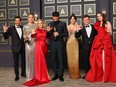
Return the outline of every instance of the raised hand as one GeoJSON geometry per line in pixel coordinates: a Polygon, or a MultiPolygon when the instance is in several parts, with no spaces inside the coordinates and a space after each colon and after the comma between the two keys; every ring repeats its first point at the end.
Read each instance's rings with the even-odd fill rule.
{"type": "Polygon", "coordinates": [[[84,27],[82,25],[79,25],[78,29],[80,30],[84,27]]]}
{"type": "Polygon", "coordinates": [[[36,34],[36,30],[35,29],[31,31],[33,32],[30,34],[36,34]]]}
{"type": "Polygon", "coordinates": [[[6,32],[7,31],[9,26],[3,26],[3,31],[6,32]]]}
{"type": "Polygon", "coordinates": [[[49,32],[52,28],[53,27],[47,26],[46,31],[49,32]]]}
{"type": "Polygon", "coordinates": [[[69,37],[72,32],[71,27],[69,26],[67,26],[68,32],[69,37]]]}
{"type": "Polygon", "coordinates": [[[77,32],[83,28],[82,25],[78,25],[76,29],[77,32]]]}
{"type": "Polygon", "coordinates": [[[103,23],[103,22],[101,20],[100,25],[101,27],[103,23]]]}

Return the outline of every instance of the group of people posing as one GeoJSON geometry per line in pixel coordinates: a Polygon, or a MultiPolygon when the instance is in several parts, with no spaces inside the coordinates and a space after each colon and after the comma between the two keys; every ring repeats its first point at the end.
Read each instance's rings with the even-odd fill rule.
{"type": "Polygon", "coordinates": [[[28,86],[33,86],[49,82],[52,80],[53,81],[58,79],[63,82],[64,80],[63,75],[64,77],[64,54],[65,50],[64,37],[68,38],[66,45],[67,59],[68,62],[69,76],[72,79],[78,79],[82,77],[81,76],[79,66],[79,44],[78,39],[81,35],[82,39],[82,44],[81,49],[83,56],[82,55],[83,60],[83,64],[85,71],[85,76],[83,77],[82,78],[88,80],[86,81],[95,82],[116,82],[116,68],[115,70],[116,64],[116,54],[115,54],[112,42],[112,28],[110,22],[106,20],[106,17],[104,13],[100,12],[97,13],[97,17],[98,21],[93,25],[90,24],[90,16],[86,15],[84,15],[82,19],[84,26],[77,24],[77,20],[76,15],[72,14],[69,19],[70,24],[67,27],[65,22],[60,21],[59,12],[56,11],[52,13],[53,22],[49,23],[46,27],[46,25],[44,21],[45,20],[39,19],[35,25],[34,20],[34,16],[32,13],[28,14],[28,22],[25,26],[21,26],[21,19],[19,15],[14,18],[15,24],[14,26],[3,26],[3,35],[5,39],[8,39],[10,35],[12,38],[12,50],[14,62],[15,80],[16,81],[20,80],[19,79],[19,56],[20,54],[21,62],[21,77],[25,77],[29,80],[27,82],[23,83],[23,85],[28,86]],[[50,42],[50,50],[51,56],[50,60],[52,61],[54,75],[55,76],[51,79],[48,72],[46,61],[47,47],[47,37],[50,42]]]}

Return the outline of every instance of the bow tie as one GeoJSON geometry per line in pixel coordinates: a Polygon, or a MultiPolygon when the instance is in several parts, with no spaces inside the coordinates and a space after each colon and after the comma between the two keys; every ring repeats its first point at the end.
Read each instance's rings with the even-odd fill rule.
{"type": "Polygon", "coordinates": [[[86,27],[86,28],[91,26],[88,26],[90,25],[84,27],[86,27]]]}
{"type": "Polygon", "coordinates": [[[15,27],[18,28],[22,28],[19,26],[15,27]]]}

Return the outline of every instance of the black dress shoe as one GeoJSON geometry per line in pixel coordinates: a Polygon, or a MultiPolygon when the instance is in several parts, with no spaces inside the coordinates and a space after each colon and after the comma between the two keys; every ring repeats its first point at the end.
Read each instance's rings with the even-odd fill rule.
{"type": "Polygon", "coordinates": [[[59,79],[62,83],[64,80],[64,78],[63,77],[59,77],[59,79]]]}
{"type": "Polygon", "coordinates": [[[58,79],[58,75],[56,75],[50,80],[54,80],[58,79]]]}
{"type": "Polygon", "coordinates": [[[19,79],[19,77],[15,77],[15,81],[18,81],[19,79]]]}
{"type": "Polygon", "coordinates": [[[21,74],[22,77],[26,77],[26,74],[21,74]]]}

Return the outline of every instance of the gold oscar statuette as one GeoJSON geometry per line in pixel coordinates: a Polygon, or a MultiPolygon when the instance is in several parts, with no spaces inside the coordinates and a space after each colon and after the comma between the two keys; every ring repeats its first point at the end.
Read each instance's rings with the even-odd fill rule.
{"type": "MultiPolygon", "coordinates": [[[[54,27],[53,30],[55,33],[57,31],[56,27],[54,27]]],[[[55,42],[57,39],[57,37],[54,37],[55,42]]]]}
{"type": "Polygon", "coordinates": [[[54,32],[56,32],[56,27],[54,27],[54,32]]]}

